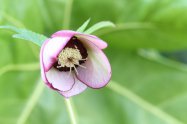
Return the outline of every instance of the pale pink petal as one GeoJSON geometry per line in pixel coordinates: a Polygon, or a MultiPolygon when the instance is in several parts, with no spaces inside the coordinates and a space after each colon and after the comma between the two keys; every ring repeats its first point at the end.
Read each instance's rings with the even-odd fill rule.
{"type": "Polygon", "coordinates": [[[44,82],[47,83],[48,83],[45,73],[44,69],[43,58],[43,54],[44,46],[45,46],[47,42],[49,42],[50,39],[47,39],[44,43],[41,48],[40,57],[40,64],[41,72],[41,76],[44,82]]]}
{"type": "Polygon", "coordinates": [[[77,34],[77,32],[69,30],[62,30],[57,32],[56,32],[51,36],[52,38],[57,37],[70,37],[70,38],[76,34],[77,34]]]}
{"type": "Polygon", "coordinates": [[[103,49],[107,47],[107,43],[99,38],[93,35],[84,34],[77,32],[69,30],[61,30],[63,31],[59,31],[53,34],[52,37],[60,37],[69,36],[70,37],[75,36],[79,38],[77,39],[88,41],[93,43],[98,47],[101,49],[103,49]]]}
{"type": "Polygon", "coordinates": [[[68,91],[64,92],[59,91],[59,93],[67,98],[71,97],[72,96],[76,95],[84,91],[85,89],[86,91],[87,86],[81,82],[75,77],[74,76],[75,82],[75,83],[72,89],[68,91]]]}
{"type": "Polygon", "coordinates": [[[98,48],[103,49],[107,47],[107,43],[104,41],[95,36],[91,35],[83,34],[77,34],[75,35],[79,40],[84,41],[91,42],[97,46],[98,48]]]}
{"type": "Polygon", "coordinates": [[[46,78],[43,66],[41,66],[41,74],[42,80],[46,83],[48,83],[47,78],[46,78]]]}
{"type": "Polygon", "coordinates": [[[78,72],[77,78],[82,82],[88,86],[92,88],[100,88],[105,86],[109,81],[111,77],[111,67],[109,62],[107,58],[103,52],[95,45],[91,42],[87,42],[83,41],[82,42],[85,46],[87,50],[88,54],[88,58],[86,62],[82,64],[82,65],[86,67],[86,69],[84,68],[79,67],[77,68],[78,72]]]}
{"type": "Polygon", "coordinates": [[[41,56],[43,60],[44,70],[46,72],[48,71],[57,60],[57,57],[60,52],[65,46],[67,43],[71,38],[72,37],[55,37],[49,40],[45,43],[44,44],[42,47],[43,47],[43,50],[41,52],[41,56]]]}
{"type": "Polygon", "coordinates": [[[74,84],[75,84],[74,78],[72,73],[71,75],[69,72],[63,72],[63,71],[61,72],[58,70],[54,68],[51,68],[47,73],[46,71],[46,76],[48,81],[52,86],[54,88],[60,91],[68,91],[72,89],[74,84]]]}

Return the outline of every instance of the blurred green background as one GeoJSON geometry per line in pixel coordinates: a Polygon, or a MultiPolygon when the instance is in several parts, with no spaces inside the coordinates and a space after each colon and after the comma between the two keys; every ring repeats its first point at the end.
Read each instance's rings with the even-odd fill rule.
{"type": "MultiPolygon", "coordinates": [[[[78,124],[187,124],[187,65],[185,64],[187,56],[185,49],[187,49],[187,0],[0,0],[0,25],[13,25],[20,28],[26,28],[45,35],[49,37],[52,33],[62,29],[70,29],[75,30],[85,21],[89,18],[91,18],[90,26],[100,21],[106,20],[111,21],[117,25],[115,28],[109,28],[100,30],[94,33],[109,43],[109,47],[105,51],[111,63],[113,71],[112,82],[105,88],[98,90],[89,89],[77,96],[73,97],[72,101],[78,124]]],[[[25,124],[70,124],[70,119],[62,96],[46,87],[35,92],[37,88],[40,79],[39,56],[39,47],[29,42],[11,38],[12,32],[0,29],[0,124],[16,124],[24,115],[26,109],[28,114],[25,117],[25,124]],[[31,96],[35,93],[41,94],[36,99],[31,96]],[[33,104],[27,105],[33,101],[33,104]]]]}

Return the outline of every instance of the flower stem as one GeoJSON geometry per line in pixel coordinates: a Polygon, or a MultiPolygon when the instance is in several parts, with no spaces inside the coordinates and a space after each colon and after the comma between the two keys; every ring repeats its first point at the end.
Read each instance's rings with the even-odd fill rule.
{"type": "Polygon", "coordinates": [[[77,124],[76,117],[75,116],[75,112],[73,111],[73,107],[72,103],[70,99],[65,99],[65,103],[67,108],[67,110],[69,114],[71,122],[71,124],[77,124]]]}
{"type": "Polygon", "coordinates": [[[44,89],[44,85],[41,80],[40,78],[39,81],[38,81],[35,89],[29,99],[25,107],[20,115],[18,119],[17,124],[25,124],[25,123],[27,120],[32,111],[36,105],[40,97],[41,96],[44,89]]]}
{"type": "MultiPolygon", "coordinates": [[[[71,14],[73,2],[73,0],[66,0],[66,3],[64,11],[64,16],[63,25],[63,29],[69,29],[71,18],[71,14]]],[[[73,107],[72,102],[70,99],[65,99],[65,103],[67,108],[67,112],[68,111],[71,122],[71,124],[77,124],[76,118],[75,115],[75,111],[73,111],[73,107]]]]}
{"type": "Polygon", "coordinates": [[[72,9],[73,0],[66,0],[66,6],[65,4],[64,14],[63,27],[64,29],[68,29],[70,24],[71,17],[71,13],[72,9]]]}

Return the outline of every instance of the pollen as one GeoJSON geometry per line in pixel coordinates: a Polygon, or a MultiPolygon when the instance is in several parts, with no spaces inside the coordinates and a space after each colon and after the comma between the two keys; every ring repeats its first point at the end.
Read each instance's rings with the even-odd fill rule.
{"type": "Polygon", "coordinates": [[[83,59],[82,58],[80,51],[76,48],[70,48],[66,47],[68,48],[63,49],[58,56],[58,63],[60,66],[61,67],[67,67],[71,68],[73,67],[74,69],[75,65],[79,65],[79,61],[83,59]]]}

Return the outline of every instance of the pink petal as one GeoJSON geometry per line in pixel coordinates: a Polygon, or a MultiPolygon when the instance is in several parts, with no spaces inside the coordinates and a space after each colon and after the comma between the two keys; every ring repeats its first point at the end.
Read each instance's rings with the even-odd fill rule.
{"type": "Polygon", "coordinates": [[[61,30],[63,31],[59,31],[53,34],[52,37],[60,37],[69,36],[70,37],[75,36],[79,38],[80,40],[84,40],[87,41],[92,42],[98,47],[101,49],[103,49],[107,47],[107,43],[104,41],[93,35],[82,34],[82,33],[77,32],[69,30],[61,30]]]}
{"type": "Polygon", "coordinates": [[[43,49],[41,52],[41,57],[43,61],[44,71],[47,72],[57,60],[57,57],[60,52],[65,46],[70,39],[72,37],[55,37],[47,41],[42,45],[43,49]]]}
{"type": "Polygon", "coordinates": [[[69,30],[62,30],[57,32],[56,32],[51,36],[52,38],[57,37],[71,37],[75,35],[76,33],[77,35],[77,32],[69,30]]]}
{"type": "Polygon", "coordinates": [[[86,69],[84,68],[79,67],[77,68],[78,72],[77,78],[82,82],[88,86],[92,88],[100,88],[105,86],[109,81],[111,77],[111,67],[109,62],[107,58],[103,52],[96,46],[91,42],[88,42],[82,41],[87,49],[88,54],[88,58],[86,62],[83,64],[82,65],[86,67],[86,69]]]}
{"type": "Polygon", "coordinates": [[[67,98],[71,97],[72,96],[76,95],[84,91],[85,89],[86,91],[87,86],[81,82],[75,77],[74,76],[75,83],[72,89],[68,91],[64,92],[59,91],[59,93],[67,98]]]}
{"type": "Polygon", "coordinates": [[[104,41],[95,36],[91,35],[83,34],[77,34],[74,36],[78,37],[79,40],[84,41],[91,42],[97,46],[98,48],[103,49],[107,47],[107,43],[104,41]]]}
{"type": "Polygon", "coordinates": [[[68,91],[72,89],[74,84],[75,84],[74,78],[72,74],[69,74],[69,72],[63,72],[63,71],[61,72],[54,68],[51,68],[47,73],[46,71],[46,76],[49,83],[51,83],[52,87],[58,90],[63,91],[68,91]]]}
{"type": "Polygon", "coordinates": [[[40,64],[41,72],[41,76],[44,82],[47,83],[48,83],[47,79],[45,75],[44,67],[43,60],[43,53],[44,47],[46,44],[50,39],[47,39],[44,43],[41,48],[40,57],[40,64]]]}

